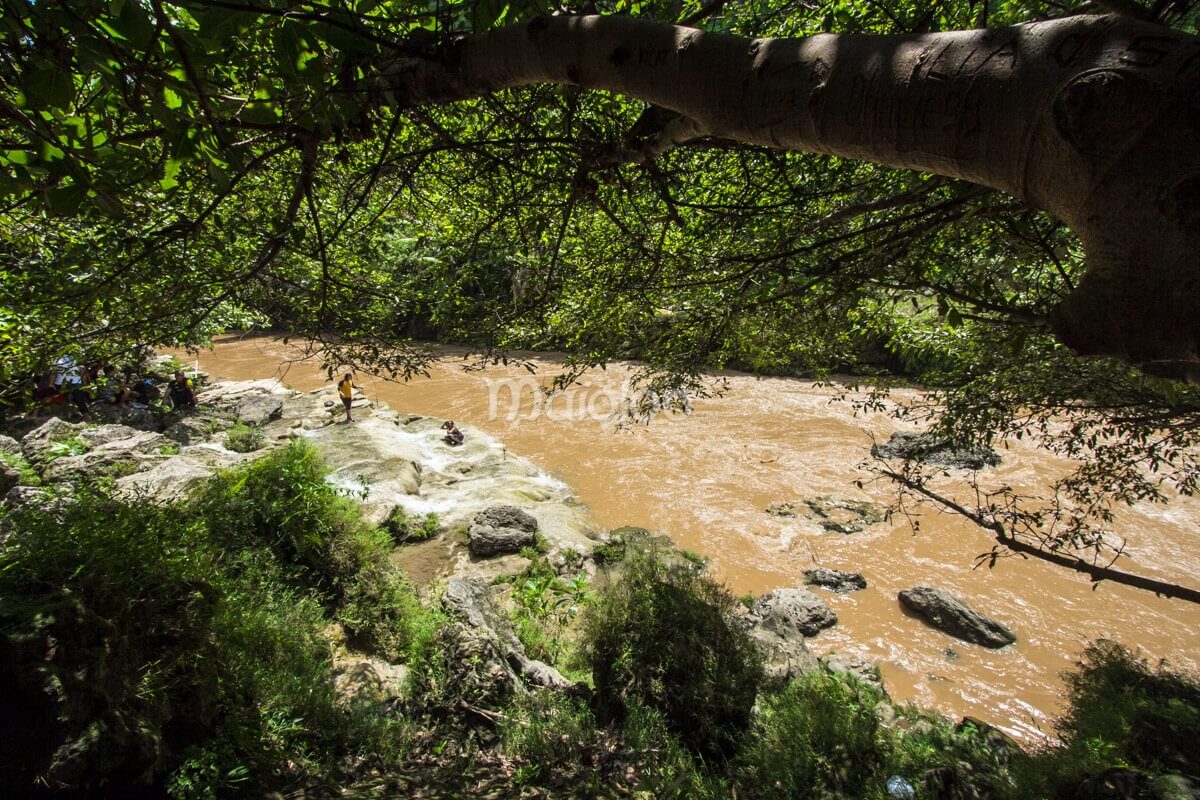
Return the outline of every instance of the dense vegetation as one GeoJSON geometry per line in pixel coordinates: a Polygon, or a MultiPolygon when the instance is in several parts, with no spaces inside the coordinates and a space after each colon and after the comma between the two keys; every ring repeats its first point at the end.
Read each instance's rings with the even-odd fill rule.
{"type": "MultiPolygon", "coordinates": [[[[562,349],[579,368],[636,355],[647,367],[643,412],[720,388],[701,376],[707,367],[735,366],[761,372],[898,371],[942,390],[914,415],[931,418],[949,437],[978,443],[1029,435],[1084,464],[1037,499],[1002,492],[971,509],[986,523],[1039,548],[1108,550],[1113,506],[1196,491],[1200,396],[1194,386],[1150,375],[1111,359],[1081,359],[1062,346],[1041,322],[1085,274],[1081,245],[1060,222],[1007,196],[957,180],[703,137],[645,158],[622,155],[661,134],[672,115],[625,96],[558,86],[528,86],[454,104],[405,105],[384,84],[391,74],[442,60],[471,35],[564,8],[533,1],[304,3],[304,7],[206,0],[70,2],[7,4],[0,25],[0,199],[0,397],[16,403],[29,385],[20,381],[68,351],[85,360],[108,360],[145,344],[195,344],[230,325],[272,324],[314,341],[328,364],[356,364],[390,376],[418,374],[430,355],[422,340],[463,342],[491,356],[529,347],[562,349]]],[[[648,2],[592,4],[587,10],[752,36],[937,31],[1051,18],[1089,10],[1092,3],[1003,0],[942,2],[648,2]]],[[[1101,4],[1193,34],[1198,24],[1195,2],[1101,4]]]]}
{"type": "Polygon", "coordinates": [[[514,603],[513,614],[539,623],[555,643],[546,653],[590,688],[488,697],[472,693],[443,648],[447,622],[389,563],[387,537],[363,524],[354,505],[329,487],[312,448],[297,444],[214,479],[194,506],[163,508],[111,497],[100,487],[83,488],[47,508],[9,511],[0,521],[6,540],[0,555],[0,661],[6,707],[0,739],[0,779],[10,789],[47,796],[124,796],[146,788],[180,798],[214,798],[303,790],[311,796],[419,789],[456,797],[484,786],[496,796],[705,798],[883,798],[886,779],[903,775],[923,797],[1040,798],[1101,797],[1100,784],[1123,781],[1147,797],[1170,798],[1182,775],[1200,781],[1200,689],[1192,677],[1150,667],[1114,644],[1098,643],[1069,678],[1070,710],[1058,725],[1062,743],[1028,755],[972,722],[960,725],[910,708],[893,708],[879,690],[847,676],[817,671],[783,686],[758,685],[757,653],[732,619],[737,602],[693,561],[647,548],[627,548],[624,577],[593,592],[553,575],[543,559],[530,567],[527,597],[514,603]],[[346,701],[334,691],[336,623],[356,648],[410,666],[409,700],[401,705],[346,701]],[[582,625],[557,626],[546,611],[560,594],[583,606],[582,625]]]}

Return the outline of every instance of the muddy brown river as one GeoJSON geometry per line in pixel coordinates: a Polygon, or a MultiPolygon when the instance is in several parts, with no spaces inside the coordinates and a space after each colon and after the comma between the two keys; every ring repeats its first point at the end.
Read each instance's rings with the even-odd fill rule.
{"type": "MultiPolygon", "coordinates": [[[[449,349],[429,378],[402,384],[358,377],[369,398],[383,400],[397,410],[443,417],[486,431],[573,488],[600,528],[634,525],[666,532],[680,545],[709,557],[716,574],[737,594],[803,584],[803,571],[818,566],[863,572],[869,589],[840,596],[821,590],[840,622],[808,643],[815,652],[840,651],[878,661],[890,694],[955,716],[970,715],[995,723],[1028,744],[1046,740],[1061,702],[1061,673],[1071,667],[1085,643],[1100,636],[1120,641],[1150,659],[1193,670],[1200,667],[1200,606],[1106,583],[1094,587],[1087,578],[1036,560],[1006,557],[993,568],[972,569],[976,556],[991,549],[991,538],[963,518],[926,509],[917,513],[919,531],[902,515],[853,535],[826,532],[810,518],[777,518],[763,512],[767,504],[829,494],[891,503],[896,490],[884,482],[853,485],[872,476],[858,469],[872,443],[907,427],[885,414],[856,414],[850,403],[831,401],[837,390],[794,379],[763,379],[727,372],[728,391],[723,397],[698,401],[689,415],[661,416],[647,426],[619,429],[611,418],[632,368],[612,365],[549,402],[535,387],[561,368],[552,356],[539,356],[536,376],[517,366],[464,371],[461,357],[449,349]],[[1020,639],[1014,646],[996,652],[955,640],[904,613],[896,598],[898,590],[919,585],[942,586],[1009,626],[1020,639]]],[[[1127,541],[1121,568],[1193,586],[1200,583],[1200,497],[1120,512],[1116,528],[1127,541]]],[[[198,355],[199,366],[215,378],[245,379],[273,377],[306,391],[328,383],[316,361],[298,361],[298,350],[272,338],[226,336],[198,355]]],[[[987,479],[1031,492],[1042,489],[1067,469],[1066,462],[1018,441],[1002,452],[1004,462],[987,479]]]]}

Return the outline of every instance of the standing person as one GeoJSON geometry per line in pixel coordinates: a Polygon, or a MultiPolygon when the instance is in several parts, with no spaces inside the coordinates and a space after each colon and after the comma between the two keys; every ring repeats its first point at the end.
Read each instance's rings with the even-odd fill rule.
{"type": "Polygon", "coordinates": [[[352,373],[346,373],[338,384],[338,392],[343,404],[346,414],[346,423],[352,422],[351,410],[353,394],[355,388],[352,377],[352,373]]]}
{"type": "Polygon", "coordinates": [[[67,400],[76,406],[82,417],[86,419],[89,411],[89,396],[83,387],[83,380],[80,375],[79,365],[71,355],[64,355],[55,362],[55,375],[54,383],[59,393],[65,396],[67,400]]]}
{"type": "Polygon", "coordinates": [[[192,381],[180,370],[175,373],[175,378],[168,384],[169,396],[173,409],[177,411],[185,409],[194,409],[196,405],[196,397],[192,381]]]}

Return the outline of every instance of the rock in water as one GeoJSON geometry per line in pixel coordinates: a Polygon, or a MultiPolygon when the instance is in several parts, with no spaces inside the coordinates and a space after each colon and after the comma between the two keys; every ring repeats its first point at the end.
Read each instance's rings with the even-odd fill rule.
{"type": "Polygon", "coordinates": [[[758,625],[785,638],[796,635],[815,636],[823,629],[836,624],[837,618],[820,597],[807,589],[799,588],[787,588],[775,590],[759,598],[751,610],[751,616],[758,625]]]}
{"type": "Polygon", "coordinates": [[[478,557],[486,557],[506,553],[516,553],[525,547],[535,545],[538,523],[534,517],[514,506],[496,506],[475,514],[468,527],[468,542],[471,555],[478,557]]]}
{"type": "Polygon", "coordinates": [[[1016,642],[1016,636],[1005,626],[973,610],[944,590],[927,587],[916,587],[900,591],[898,596],[901,603],[935,627],[963,640],[991,648],[999,648],[1016,642]]]}
{"type": "Polygon", "coordinates": [[[958,444],[928,432],[896,432],[886,443],[873,445],[870,452],[873,457],[884,459],[898,458],[932,465],[975,470],[997,466],[1002,458],[990,447],[967,444],[958,444]]]}
{"type": "Polygon", "coordinates": [[[0,452],[18,455],[22,454],[21,445],[14,439],[6,435],[0,435],[0,452]]]}
{"type": "Polygon", "coordinates": [[[867,589],[867,583],[864,577],[859,573],[847,572],[825,568],[811,569],[804,572],[806,584],[820,586],[838,593],[867,589]]]}
{"type": "Polygon", "coordinates": [[[773,516],[782,517],[796,517],[798,514],[796,503],[780,501],[769,504],[765,509],[765,512],[773,516]]]}

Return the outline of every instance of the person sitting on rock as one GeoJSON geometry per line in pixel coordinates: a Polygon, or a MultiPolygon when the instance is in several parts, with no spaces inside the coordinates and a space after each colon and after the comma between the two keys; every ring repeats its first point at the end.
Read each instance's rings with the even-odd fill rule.
{"type": "Polygon", "coordinates": [[[465,437],[461,430],[460,431],[452,420],[448,420],[440,427],[448,432],[443,441],[452,446],[457,446],[463,444],[465,437]]]}
{"type": "Polygon", "coordinates": [[[353,398],[353,392],[356,387],[353,383],[352,373],[347,372],[338,383],[338,392],[343,404],[346,414],[346,423],[352,422],[351,410],[353,398]]]}
{"type": "Polygon", "coordinates": [[[173,409],[177,411],[187,409],[194,409],[196,405],[196,397],[192,381],[180,370],[175,373],[175,378],[168,384],[169,398],[173,409]]]}
{"type": "Polygon", "coordinates": [[[139,403],[145,406],[149,406],[151,402],[159,398],[159,389],[154,376],[150,373],[146,373],[132,388],[132,392],[135,400],[139,403]]]}

